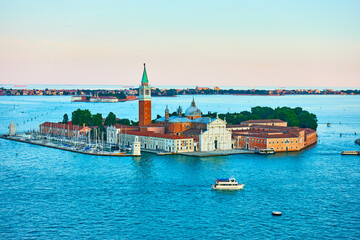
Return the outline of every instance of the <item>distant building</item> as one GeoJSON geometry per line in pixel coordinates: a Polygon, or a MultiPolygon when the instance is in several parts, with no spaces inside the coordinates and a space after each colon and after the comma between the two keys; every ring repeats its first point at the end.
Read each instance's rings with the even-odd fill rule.
{"type": "Polygon", "coordinates": [[[235,147],[249,150],[272,149],[276,151],[274,152],[298,151],[303,149],[317,142],[317,136],[316,131],[308,128],[303,129],[296,127],[273,126],[267,125],[252,125],[246,130],[238,130],[232,132],[235,143],[235,147]]]}
{"type": "Polygon", "coordinates": [[[107,139],[107,143],[115,145],[118,145],[119,143],[118,138],[119,140],[119,134],[123,131],[127,132],[128,131],[139,131],[139,126],[133,126],[118,124],[116,124],[112,126],[108,126],[106,129],[107,139]]]}
{"type": "Polygon", "coordinates": [[[196,86],[196,90],[198,91],[209,90],[211,89],[208,87],[200,87],[196,86]]]}
{"type": "Polygon", "coordinates": [[[162,151],[172,152],[176,153],[181,152],[190,152],[194,151],[194,145],[193,138],[168,134],[162,134],[156,133],[149,131],[126,131],[128,132],[123,131],[119,136],[121,145],[124,145],[132,147],[134,142],[136,142],[136,137],[139,140],[141,149],[147,150],[162,151]]]}
{"type": "Polygon", "coordinates": [[[71,99],[72,102],[101,102],[114,103],[120,101],[114,96],[100,96],[82,95],[78,95],[76,96],[72,96],[71,99]]]}
{"type": "MultiPolygon", "coordinates": [[[[91,131],[91,128],[84,125],[83,126],[73,125],[71,123],[65,124],[61,123],[45,122],[46,123],[42,123],[39,127],[41,135],[42,134],[71,137],[84,136],[89,132],[91,131]]],[[[91,127],[94,128],[96,127],[91,127]]]]}
{"type": "Polygon", "coordinates": [[[118,102],[118,99],[114,96],[93,96],[91,97],[90,97],[89,101],[92,102],[102,102],[113,103],[118,102]]]}
{"type": "Polygon", "coordinates": [[[250,126],[255,125],[260,125],[277,126],[282,126],[286,127],[287,126],[287,122],[283,121],[279,119],[261,119],[259,120],[250,120],[241,122],[242,125],[246,125],[250,126]]]}

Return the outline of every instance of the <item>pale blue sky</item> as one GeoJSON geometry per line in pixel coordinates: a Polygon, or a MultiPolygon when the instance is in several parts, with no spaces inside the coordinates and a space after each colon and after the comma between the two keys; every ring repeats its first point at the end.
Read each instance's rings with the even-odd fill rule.
{"type": "Polygon", "coordinates": [[[254,86],[301,86],[360,87],[360,1],[339,0],[265,1],[98,1],[0,1],[0,83],[47,84],[111,84],[134,85],[140,82],[142,71],[142,63],[146,62],[151,85],[211,85],[254,86]]]}

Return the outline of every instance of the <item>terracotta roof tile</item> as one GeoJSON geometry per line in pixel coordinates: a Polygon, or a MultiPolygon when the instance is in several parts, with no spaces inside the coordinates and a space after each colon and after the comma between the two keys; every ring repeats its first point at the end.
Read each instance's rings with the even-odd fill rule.
{"type": "Polygon", "coordinates": [[[241,122],[242,124],[245,123],[285,123],[285,121],[278,119],[259,119],[255,120],[249,120],[241,122]]]}
{"type": "Polygon", "coordinates": [[[187,137],[174,135],[170,134],[165,134],[155,133],[151,131],[142,132],[140,131],[123,131],[121,132],[127,134],[131,135],[142,136],[155,137],[159,138],[174,139],[192,139],[191,137],[187,137]]]}

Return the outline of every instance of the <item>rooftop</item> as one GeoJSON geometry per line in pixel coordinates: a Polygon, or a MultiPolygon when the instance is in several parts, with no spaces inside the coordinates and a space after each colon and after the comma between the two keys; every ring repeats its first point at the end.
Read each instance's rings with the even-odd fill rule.
{"type": "Polygon", "coordinates": [[[278,119],[259,119],[255,120],[249,120],[241,122],[241,124],[246,123],[286,123],[285,121],[278,119]]]}
{"type": "Polygon", "coordinates": [[[85,126],[73,125],[70,123],[66,124],[62,123],[44,122],[45,123],[40,124],[40,126],[49,127],[51,128],[66,129],[78,131],[85,128],[96,128],[93,126],[85,126]]]}
{"type": "Polygon", "coordinates": [[[124,133],[131,135],[142,136],[153,137],[169,139],[192,139],[191,137],[187,137],[174,135],[170,134],[164,134],[156,133],[149,131],[142,132],[140,131],[121,131],[124,133]]]}
{"type": "Polygon", "coordinates": [[[200,129],[195,128],[191,128],[189,129],[184,131],[183,134],[188,135],[186,134],[196,135],[200,135],[200,134],[202,130],[200,129]]]}

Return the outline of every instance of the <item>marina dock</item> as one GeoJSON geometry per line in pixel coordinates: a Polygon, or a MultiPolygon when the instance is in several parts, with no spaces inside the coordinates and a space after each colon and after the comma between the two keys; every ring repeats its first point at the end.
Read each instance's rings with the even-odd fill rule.
{"type": "Polygon", "coordinates": [[[96,152],[92,152],[86,151],[80,148],[76,148],[66,147],[61,146],[50,143],[44,143],[36,141],[32,141],[27,139],[22,139],[21,137],[17,136],[12,136],[0,135],[0,138],[8,140],[26,143],[40,146],[58,149],[72,152],[77,153],[89,155],[103,156],[120,157],[137,156],[139,155],[128,154],[130,153],[112,152],[102,151],[96,152]]]}

